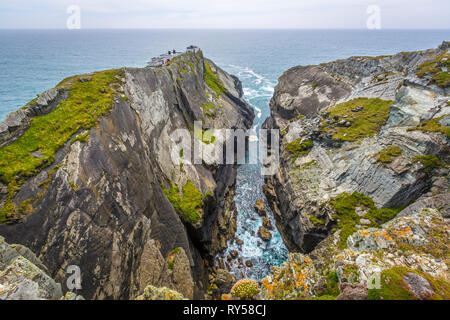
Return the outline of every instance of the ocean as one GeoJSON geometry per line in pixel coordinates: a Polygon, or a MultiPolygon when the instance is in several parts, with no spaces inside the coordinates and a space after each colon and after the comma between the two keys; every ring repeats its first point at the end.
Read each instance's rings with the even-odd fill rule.
{"type": "MultiPolygon", "coordinates": [[[[10,112],[24,105],[42,92],[54,86],[67,76],[100,70],[123,67],[143,67],[150,58],[172,49],[182,50],[190,44],[198,45],[205,55],[225,70],[239,77],[243,83],[245,98],[254,108],[257,116],[253,125],[258,129],[270,113],[268,105],[278,78],[282,73],[293,66],[315,64],[353,56],[375,56],[436,47],[445,40],[450,40],[450,30],[0,30],[0,122],[10,112]]],[[[287,251],[279,233],[275,231],[270,243],[262,243],[255,234],[262,223],[253,208],[255,201],[260,198],[269,206],[262,192],[263,177],[259,174],[259,166],[241,165],[238,169],[237,187],[235,199],[238,210],[238,227],[237,236],[245,243],[240,247],[232,243],[229,250],[237,250],[244,261],[251,260],[254,266],[250,268],[240,269],[234,263],[233,272],[239,277],[248,277],[259,279],[266,275],[272,266],[281,264],[287,258],[287,251]]]]}

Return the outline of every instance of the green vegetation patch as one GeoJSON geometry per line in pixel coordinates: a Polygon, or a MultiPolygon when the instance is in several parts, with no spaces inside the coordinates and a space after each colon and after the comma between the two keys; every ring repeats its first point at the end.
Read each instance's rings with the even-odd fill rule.
{"type": "MultiPolygon", "coordinates": [[[[80,79],[87,76],[73,76],[62,81],[57,87],[69,89],[68,99],[64,101],[53,111],[46,115],[34,117],[27,131],[11,144],[0,148],[0,180],[8,184],[9,194],[5,206],[0,212],[0,222],[15,214],[15,206],[11,201],[15,193],[23,182],[17,180],[36,175],[43,168],[53,164],[55,154],[73,135],[82,130],[88,130],[95,125],[100,117],[107,114],[112,106],[114,97],[119,80],[117,76],[122,75],[123,70],[107,70],[90,75],[90,81],[81,82],[80,79]],[[31,154],[34,150],[43,153],[43,157],[35,157],[31,154]]],[[[80,139],[87,140],[87,136],[81,135],[80,139]]]]}
{"type": "Polygon", "coordinates": [[[89,141],[89,137],[90,131],[88,131],[84,133],[79,135],[73,139],[71,140],[71,144],[72,144],[78,141],[82,143],[87,143],[89,141]]]}
{"type": "Polygon", "coordinates": [[[427,298],[427,300],[450,300],[450,285],[447,281],[438,278],[434,278],[428,274],[423,272],[405,267],[396,267],[385,270],[383,270],[381,274],[380,281],[381,289],[368,289],[368,296],[369,300],[419,300],[410,290],[408,285],[403,277],[410,272],[418,275],[425,279],[429,282],[435,293],[427,298]]]}
{"type": "Polygon", "coordinates": [[[179,252],[180,254],[180,248],[178,247],[171,251],[167,257],[166,261],[168,266],[168,269],[173,270],[174,266],[175,257],[179,252]]]}
{"type": "Polygon", "coordinates": [[[259,285],[258,284],[255,280],[249,279],[244,279],[235,283],[230,292],[233,297],[237,297],[244,300],[247,299],[251,299],[255,297],[260,291],[259,285]]]}
{"type": "Polygon", "coordinates": [[[371,198],[357,192],[351,193],[343,193],[336,197],[335,200],[331,201],[335,211],[333,218],[338,219],[338,227],[340,230],[340,238],[339,247],[343,249],[347,246],[347,238],[357,231],[356,225],[360,224],[360,219],[366,219],[371,221],[371,224],[367,226],[369,227],[379,228],[384,223],[394,218],[404,207],[396,208],[389,208],[378,209],[371,198]],[[364,216],[360,217],[354,210],[359,207],[363,211],[367,212],[364,216]]]}
{"type": "Polygon", "coordinates": [[[296,140],[291,142],[286,145],[286,149],[292,156],[292,162],[296,161],[298,157],[305,155],[307,155],[314,145],[314,143],[312,140],[308,140],[303,142],[301,142],[302,138],[300,138],[296,140]]]}
{"type": "Polygon", "coordinates": [[[220,106],[217,106],[213,103],[210,103],[206,104],[201,104],[203,115],[203,117],[206,117],[210,119],[215,119],[219,110],[222,110],[223,107],[219,105],[220,106]]]}
{"type": "Polygon", "coordinates": [[[425,172],[428,173],[432,170],[446,165],[440,161],[436,156],[430,155],[425,155],[423,156],[417,156],[413,158],[413,162],[419,162],[423,165],[424,169],[425,172]]]}
{"type": "Polygon", "coordinates": [[[393,161],[393,157],[397,157],[401,155],[403,152],[403,151],[400,147],[396,146],[390,146],[386,148],[385,148],[379,153],[378,157],[377,162],[384,163],[390,163],[393,161]]]}
{"type": "Polygon", "coordinates": [[[450,66],[450,55],[447,50],[438,55],[432,60],[425,62],[419,66],[416,75],[420,78],[427,76],[431,77],[432,82],[437,84],[439,86],[445,88],[450,85],[450,76],[449,72],[450,66]]]}
{"type": "Polygon", "coordinates": [[[390,107],[393,103],[393,101],[376,98],[358,98],[336,105],[329,110],[329,119],[338,119],[335,124],[327,125],[323,119],[322,121],[321,130],[322,134],[331,135],[334,140],[350,141],[356,141],[368,137],[372,137],[380,131],[381,127],[385,125],[390,114],[390,107]],[[337,126],[337,123],[342,120],[350,121],[350,125],[346,127],[337,126]],[[356,112],[351,111],[361,106],[363,106],[363,110],[356,112]]]}
{"type": "Polygon", "coordinates": [[[326,277],[326,282],[324,283],[325,287],[325,291],[324,292],[323,291],[321,296],[327,296],[334,297],[333,301],[334,299],[335,301],[336,297],[340,294],[339,286],[339,282],[337,274],[337,272],[335,271],[329,273],[326,277]]]}
{"type": "Polygon", "coordinates": [[[171,186],[169,190],[165,189],[162,185],[162,188],[166,196],[173,206],[175,210],[179,213],[184,220],[191,223],[195,225],[202,220],[202,212],[203,200],[204,198],[202,194],[189,179],[186,184],[182,188],[182,197],[180,196],[180,192],[179,188],[171,183],[171,186]]]}
{"type": "Polygon", "coordinates": [[[194,138],[198,140],[204,142],[202,143],[208,144],[215,143],[215,141],[214,130],[204,130],[196,126],[194,126],[194,138]]]}
{"type": "Polygon", "coordinates": [[[223,83],[222,82],[212,70],[211,67],[207,61],[204,62],[205,69],[204,78],[205,82],[209,88],[211,88],[217,94],[227,93],[227,91],[223,83]]]}
{"type": "Polygon", "coordinates": [[[408,131],[419,130],[419,131],[428,132],[439,132],[447,136],[447,138],[450,138],[450,127],[443,127],[440,122],[442,120],[448,116],[441,116],[443,117],[436,118],[422,123],[416,127],[412,128],[409,128],[408,131]]]}
{"type": "Polygon", "coordinates": [[[310,214],[309,218],[311,222],[315,225],[325,225],[325,221],[316,217],[314,214],[310,214]]]}

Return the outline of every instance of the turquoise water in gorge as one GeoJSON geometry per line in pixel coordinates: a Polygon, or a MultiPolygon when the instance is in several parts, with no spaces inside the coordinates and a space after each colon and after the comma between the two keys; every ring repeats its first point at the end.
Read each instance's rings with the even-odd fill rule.
{"type": "MultiPolygon", "coordinates": [[[[202,48],[204,55],[230,73],[237,75],[242,81],[246,100],[254,107],[256,116],[254,126],[258,130],[270,113],[269,102],[278,78],[285,70],[297,65],[316,64],[350,56],[379,55],[437,47],[444,40],[450,40],[450,30],[380,30],[376,31],[360,30],[155,30],[0,30],[0,122],[10,112],[24,105],[45,90],[53,87],[65,77],[99,70],[122,67],[143,67],[150,58],[170,49],[182,50],[192,43],[202,48]]],[[[252,260],[254,267],[243,270],[232,268],[236,275],[260,279],[269,272],[271,266],[280,264],[286,259],[287,251],[277,231],[269,243],[264,243],[255,235],[262,223],[260,217],[252,210],[256,199],[262,199],[267,203],[262,192],[263,179],[259,165],[242,165],[238,167],[237,186],[235,200],[238,211],[238,228],[237,237],[245,242],[238,254],[245,260],[252,260]]],[[[234,243],[229,250],[239,249],[234,243]]]]}

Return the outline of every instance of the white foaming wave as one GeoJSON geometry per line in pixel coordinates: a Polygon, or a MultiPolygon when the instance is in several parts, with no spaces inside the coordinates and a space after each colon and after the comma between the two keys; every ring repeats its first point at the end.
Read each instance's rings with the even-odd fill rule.
{"type": "Polygon", "coordinates": [[[257,108],[259,107],[253,106],[254,108],[257,112],[257,117],[260,118],[261,118],[262,114],[262,113],[261,109],[257,108]]]}
{"type": "Polygon", "coordinates": [[[242,67],[234,65],[229,66],[235,69],[236,69],[238,73],[238,77],[241,77],[246,79],[251,78],[253,78],[253,82],[257,85],[264,83],[264,86],[261,87],[262,90],[268,91],[273,93],[273,85],[270,81],[270,80],[251,69],[247,67],[242,67]],[[271,88],[268,90],[266,89],[271,88]]]}

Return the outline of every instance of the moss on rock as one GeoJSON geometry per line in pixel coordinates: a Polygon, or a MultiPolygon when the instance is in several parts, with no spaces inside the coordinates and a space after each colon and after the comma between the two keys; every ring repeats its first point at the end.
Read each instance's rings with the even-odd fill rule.
{"type": "Polygon", "coordinates": [[[356,225],[360,223],[361,218],[367,219],[371,222],[369,226],[377,228],[382,224],[394,218],[403,208],[388,208],[378,209],[371,198],[357,192],[351,194],[347,193],[343,193],[338,196],[331,203],[336,211],[334,218],[339,220],[337,225],[340,230],[340,238],[339,247],[344,249],[347,245],[347,238],[357,231],[356,225]],[[358,215],[356,212],[356,208],[366,212],[363,216],[358,215]]]}
{"type": "Polygon", "coordinates": [[[184,220],[194,225],[198,224],[202,219],[203,195],[195,186],[189,179],[182,188],[182,197],[180,196],[180,192],[179,188],[171,183],[170,189],[168,190],[163,187],[162,188],[166,196],[173,206],[175,210],[179,213],[184,220]]]}
{"type": "Polygon", "coordinates": [[[301,141],[302,139],[300,138],[296,140],[291,142],[286,145],[286,149],[292,156],[292,162],[296,162],[295,161],[299,156],[307,155],[314,145],[314,142],[310,140],[305,141],[301,141]]]}
{"type": "Polygon", "coordinates": [[[401,155],[403,152],[403,151],[400,147],[396,146],[389,146],[381,151],[378,155],[378,157],[377,162],[384,163],[384,164],[389,163],[390,163],[393,161],[393,157],[397,157],[401,155]]]}
{"type": "Polygon", "coordinates": [[[334,106],[330,108],[328,117],[337,121],[344,120],[350,124],[346,126],[338,126],[338,123],[327,125],[323,119],[322,121],[321,130],[322,134],[331,135],[334,140],[348,141],[356,141],[368,137],[372,137],[380,131],[381,127],[385,125],[390,114],[390,107],[394,101],[388,100],[384,100],[377,98],[358,98],[334,106]],[[355,109],[361,110],[356,112],[355,109]]]}

